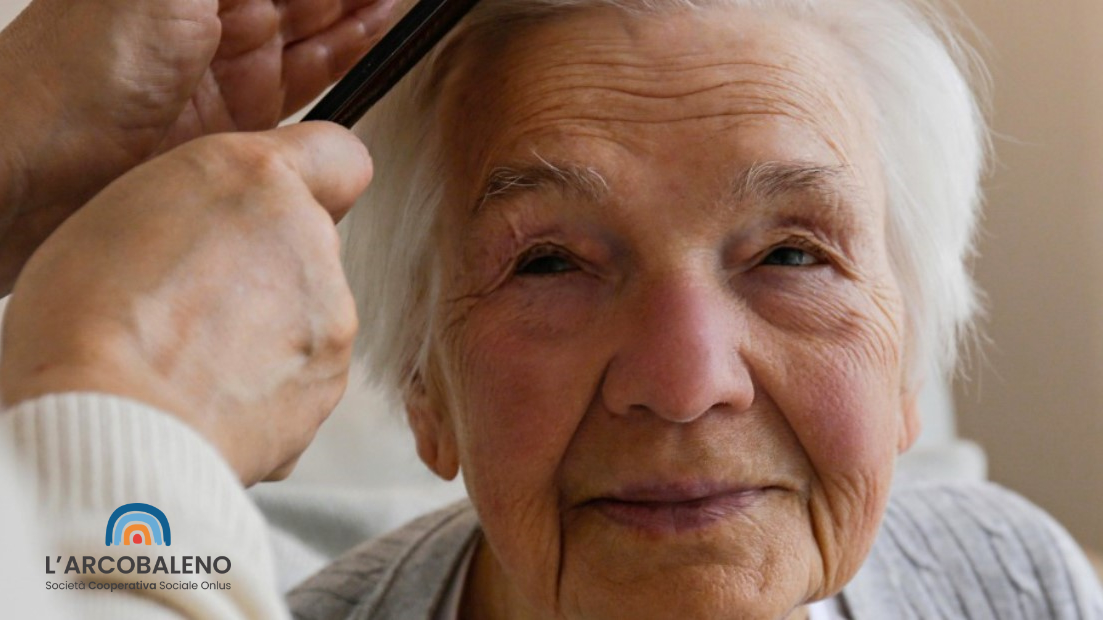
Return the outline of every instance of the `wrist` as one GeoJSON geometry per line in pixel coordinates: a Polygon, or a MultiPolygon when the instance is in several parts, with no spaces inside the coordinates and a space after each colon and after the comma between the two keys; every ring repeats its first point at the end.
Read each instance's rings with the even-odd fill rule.
{"type": "Polygon", "coordinates": [[[132,360],[113,362],[43,364],[30,370],[0,362],[0,399],[7,410],[48,397],[78,394],[93,394],[130,401],[155,410],[184,424],[201,437],[215,450],[244,486],[250,486],[264,478],[267,471],[256,464],[259,458],[247,445],[243,445],[218,427],[218,416],[211,411],[212,405],[205,406],[188,401],[178,388],[155,373],[134,371],[144,366],[140,361],[132,360]]]}
{"type": "Polygon", "coordinates": [[[38,399],[47,395],[73,393],[98,393],[128,399],[180,417],[176,412],[180,409],[170,391],[147,380],[137,380],[132,372],[119,372],[97,367],[93,364],[67,363],[52,364],[44,363],[32,369],[25,368],[18,364],[3,363],[0,367],[0,387],[4,408],[12,408],[24,402],[38,399]]]}

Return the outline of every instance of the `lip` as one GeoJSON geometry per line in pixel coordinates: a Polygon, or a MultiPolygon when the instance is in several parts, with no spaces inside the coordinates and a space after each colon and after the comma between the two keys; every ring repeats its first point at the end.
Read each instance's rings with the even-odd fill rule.
{"type": "Polygon", "coordinates": [[[656,535],[680,534],[700,530],[743,514],[763,500],[767,493],[776,488],[771,486],[743,487],[691,484],[685,485],[643,486],[627,488],[609,495],[590,500],[586,505],[611,521],[625,527],[656,535]]]}

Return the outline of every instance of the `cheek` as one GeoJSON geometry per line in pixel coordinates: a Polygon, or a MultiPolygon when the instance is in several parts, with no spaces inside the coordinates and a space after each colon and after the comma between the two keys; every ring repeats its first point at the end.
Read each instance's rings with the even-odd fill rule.
{"type": "Polygon", "coordinates": [[[772,377],[775,387],[765,386],[785,414],[809,455],[820,468],[830,471],[860,471],[885,465],[886,455],[894,456],[901,403],[902,349],[904,338],[902,305],[895,287],[885,284],[841,283],[841,277],[826,276],[824,280],[801,287],[774,287],[775,294],[756,297],[755,312],[769,323],[767,340],[780,344],[768,352],[767,377],[772,377]]]}
{"type": "Polygon", "coordinates": [[[578,327],[590,313],[583,290],[561,291],[553,308],[542,302],[540,291],[527,291],[524,296],[506,293],[485,301],[470,310],[456,339],[452,367],[460,370],[454,406],[461,465],[468,491],[481,519],[487,540],[506,571],[513,576],[531,598],[554,604],[561,532],[558,476],[565,453],[595,393],[603,366],[600,342],[578,327]]]}
{"type": "Polygon", "coordinates": [[[518,462],[524,469],[553,470],[595,392],[603,364],[600,342],[583,328],[595,319],[597,288],[581,277],[567,283],[522,282],[509,285],[476,302],[465,313],[453,341],[452,368],[458,369],[459,383],[454,391],[463,396],[456,408],[460,413],[458,433],[462,452],[470,459],[489,456],[498,462],[518,462]]]}
{"type": "Polygon", "coordinates": [[[801,389],[788,391],[778,398],[779,409],[786,413],[790,423],[821,478],[865,472],[886,470],[886,462],[894,458],[899,404],[897,391],[890,388],[897,382],[891,377],[885,377],[877,367],[865,367],[854,364],[846,352],[824,351],[819,355],[805,351],[803,357],[792,356],[788,371],[800,377],[801,389]]]}
{"type": "Polygon", "coordinates": [[[810,523],[817,541],[826,571],[824,577],[827,592],[841,588],[859,568],[875,537],[890,489],[894,462],[899,404],[874,370],[857,368],[847,363],[833,363],[831,355],[821,359],[817,369],[804,372],[803,390],[786,396],[787,401],[781,404],[815,473],[808,504],[810,523]]]}
{"type": "Polygon", "coordinates": [[[855,289],[836,296],[819,295],[816,304],[791,305],[784,312],[796,316],[781,329],[790,328],[776,354],[777,361],[766,374],[777,383],[764,386],[792,427],[816,474],[810,500],[811,519],[829,571],[828,581],[841,585],[856,570],[875,534],[891,482],[898,435],[901,431],[902,309],[891,288],[877,291],[855,289]],[[803,325],[817,325],[814,331],[795,328],[803,325]]]}
{"type": "Polygon", "coordinates": [[[482,464],[477,459],[488,461],[493,465],[510,464],[510,472],[497,472],[496,477],[505,474],[551,477],[592,393],[592,388],[584,378],[584,368],[572,353],[561,354],[514,339],[505,334],[496,334],[480,339],[480,351],[465,358],[463,373],[458,434],[461,444],[461,457],[473,466],[482,464]]]}

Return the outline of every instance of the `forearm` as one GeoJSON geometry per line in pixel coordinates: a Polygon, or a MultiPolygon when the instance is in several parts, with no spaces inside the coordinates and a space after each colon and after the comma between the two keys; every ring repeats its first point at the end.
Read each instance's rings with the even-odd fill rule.
{"type": "Polygon", "coordinates": [[[35,557],[17,563],[25,572],[38,574],[37,587],[44,590],[43,582],[79,582],[86,586],[72,597],[52,590],[46,594],[62,603],[76,601],[81,617],[279,618],[288,616],[276,585],[266,523],[244,493],[235,473],[228,468],[214,449],[188,426],[165,414],[133,402],[101,395],[57,395],[26,402],[0,416],[0,435],[12,438],[19,461],[28,466],[27,476],[39,521],[49,533],[35,557]],[[105,545],[105,528],[112,513],[121,506],[138,502],[161,509],[169,524],[170,539],[163,545],[105,545]],[[139,582],[156,586],[148,589],[91,590],[92,583],[122,585],[139,582]],[[121,557],[149,557],[149,569],[122,573],[127,564],[121,557]],[[195,584],[195,589],[162,588],[169,583],[195,584]],[[95,558],[96,569],[86,570],[84,557],[95,558]],[[67,570],[70,556],[75,559],[77,570],[67,570]],[[200,565],[219,560],[209,570],[200,565]]]}

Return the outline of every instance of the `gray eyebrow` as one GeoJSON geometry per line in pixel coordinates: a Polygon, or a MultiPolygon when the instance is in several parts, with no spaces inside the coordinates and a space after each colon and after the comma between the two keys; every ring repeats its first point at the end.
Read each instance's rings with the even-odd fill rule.
{"type": "Polygon", "coordinates": [[[591,167],[555,164],[536,154],[538,163],[515,166],[500,166],[493,169],[488,176],[473,209],[476,213],[488,203],[500,200],[519,193],[555,190],[565,194],[582,196],[593,202],[601,202],[609,192],[609,184],[597,170],[591,167]]]}
{"type": "MultiPolygon", "coordinates": [[[[490,203],[522,193],[554,190],[565,194],[581,196],[592,202],[601,202],[609,193],[609,184],[595,168],[568,164],[555,164],[536,154],[538,163],[515,166],[498,166],[490,172],[475,203],[474,212],[477,213],[490,203]]],[[[754,163],[735,177],[730,195],[734,205],[751,198],[766,202],[787,194],[814,193],[833,203],[841,199],[851,183],[847,167],[819,165],[805,162],[767,161],[754,163]]]]}
{"type": "Polygon", "coordinates": [[[827,166],[801,162],[767,161],[754,163],[733,180],[731,196],[734,202],[738,203],[751,198],[767,201],[786,194],[807,193],[818,194],[832,201],[842,198],[851,185],[851,179],[846,166],[827,166]]]}

